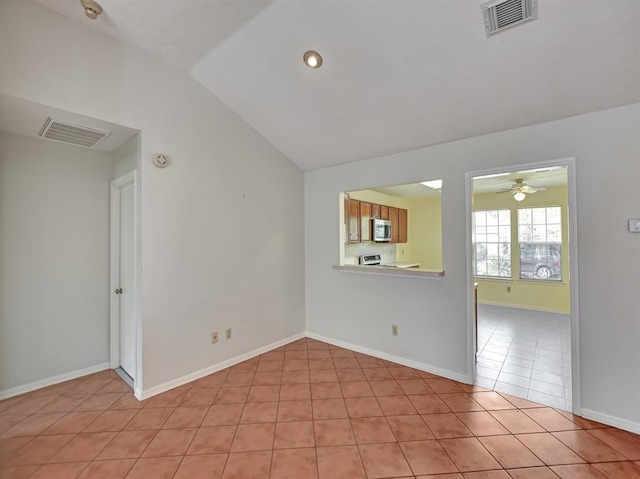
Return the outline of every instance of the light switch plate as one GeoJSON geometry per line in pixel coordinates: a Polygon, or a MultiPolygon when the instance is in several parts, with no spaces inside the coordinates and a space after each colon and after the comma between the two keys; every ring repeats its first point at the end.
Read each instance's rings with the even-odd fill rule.
{"type": "Polygon", "coordinates": [[[637,233],[640,233],[640,218],[634,218],[629,220],[628,224],[629,232],[637,233]]]}

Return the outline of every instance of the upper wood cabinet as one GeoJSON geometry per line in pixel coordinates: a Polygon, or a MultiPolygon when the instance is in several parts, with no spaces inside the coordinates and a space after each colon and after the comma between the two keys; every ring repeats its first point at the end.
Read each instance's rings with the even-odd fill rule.
{"type": "Polygon", "coordinates": [[[347,204],[347,220],[347,233],[348,243],[360,243],[360,217],[359,210],[360,202],[349,198],[346,200],[347,204]]]}
{"type": "Polygon", "coordinates": [[[372,209],[372,205],[369,203],[360,201],[360,242],[371,242],[373,238],[372,237],[371,213],[372,209]]]}
{"type": "Polygon", "coordinates": [[[398,208],[393,207],[389,207],[389,219],[391,222],[391,238],[390,243],[398,243],[399,235],[399,212],[398,208]]]}
{"type": "Polygon", "coordinates": [[[367,202],[351,199],[347,194],[345,197],[345,219],[347,232],[347,242],[350,244],[373,241],[372,218],[387,219],[391,221],[392,235],[390,243],[406,243],[408,238],[407,229],[407,210],[384,205],[372,204],[367,202]]]}
{"type": "Polygon", "coordinates": [[[408,234],[407,227],[408,217],[408,213],[406,209],[398,209],[398,243],[407,243],[407,238],[408,234]]]}

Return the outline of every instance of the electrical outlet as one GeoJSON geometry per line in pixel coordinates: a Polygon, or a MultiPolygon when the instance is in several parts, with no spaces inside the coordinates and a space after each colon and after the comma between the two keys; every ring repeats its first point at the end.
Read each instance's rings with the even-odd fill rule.
{"type": "Polygon", "coordinates": [[[233,329],[229,328],[227,329],[226,330],[226,340],[228,340],[232,338],[232,330],[233,329]]]}
{"type": "Polygon", "coordinates": [[[218,343],[219,337],[219,335],[217,331],[211,333],[211,343],[213,344],[218,343]]]}
{"type": "Polygon", "coordinates": [[[398,336],[398,326],[396,325],[392,325],[392,335],[394,336],[398,336]]]}
{"type": "Polygon", "coordinates": [[[507,292],[510,293],[511,291],[511,286],[507,286],[507,292]]]}

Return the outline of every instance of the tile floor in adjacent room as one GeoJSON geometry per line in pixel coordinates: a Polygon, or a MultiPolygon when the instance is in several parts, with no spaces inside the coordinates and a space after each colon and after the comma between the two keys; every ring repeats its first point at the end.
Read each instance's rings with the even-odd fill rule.
{"type": "Polygon", "coordinates": [[[109,370],[0,402],[0,478],[191,479],[266,479],[293,478],[297,479],[422,478],[528,479],[533,478],[640,478],[640,437],[524,400],[456,382],[309,339],[301,340],[142,402],[137,401],[123,381],[109,370]]]}
{"type": "Polygon", "coordinates": [[[536,311],[517,308],[478,304],[478,345],[479,353],[476,384],[484,387],[566,410],[572,411],[571,350],[571,336],[570,315],[536,311]]]}

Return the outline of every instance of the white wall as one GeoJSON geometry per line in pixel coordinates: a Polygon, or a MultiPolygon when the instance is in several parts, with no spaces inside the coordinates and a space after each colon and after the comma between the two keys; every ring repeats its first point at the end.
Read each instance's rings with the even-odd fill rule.
{"type": "Polygon", "coordinates": [[[307,328],[312,332],[428,364],[459,376],[467,375],[467,346],[466,261],[465,172],[545,160],[576,157],[577,167],[580,332],[582,409],[640,431],[640,334],[637,293],[640,282],[640,235],[627,233],[627,218],[640,216],[640,160],[640,104],[629,106],[464,140],[311,172],[305,173],[306,217],[306,282],[307,328]],[[345,273],[331,268],[338,260],[339,215],[338,192],[385,185],[416,182],[426,177],[442,178],[443,264],[446,276],[440,280],[414,279],[345,273]],[[390,334],[392,319],[400,327],[397,339],[390,334]]]}
{"type": "Polygon", "coordinates": [[[108,362],[109,272],[109,185],[112,174],[112,157],[109,153],[42,140],[0,133],[0,392],[59,375],[102,364],[108,362]]]}
{"type": "Polygon", "coordinates": [[[5,0],[0,5],[0,92],[131,127],[141,130],[142,259],[143,389],[149,389],[304,330],[304,183],[301,171],[192,77],[142,52],[87,29],[32,2],[5,0]],[[233,327],[233,340],[210,345],[210,332],[233,327]],[[166,169],[157,169],[150,163],[154,152],[166,153],[172,162],[166,169]]]}

